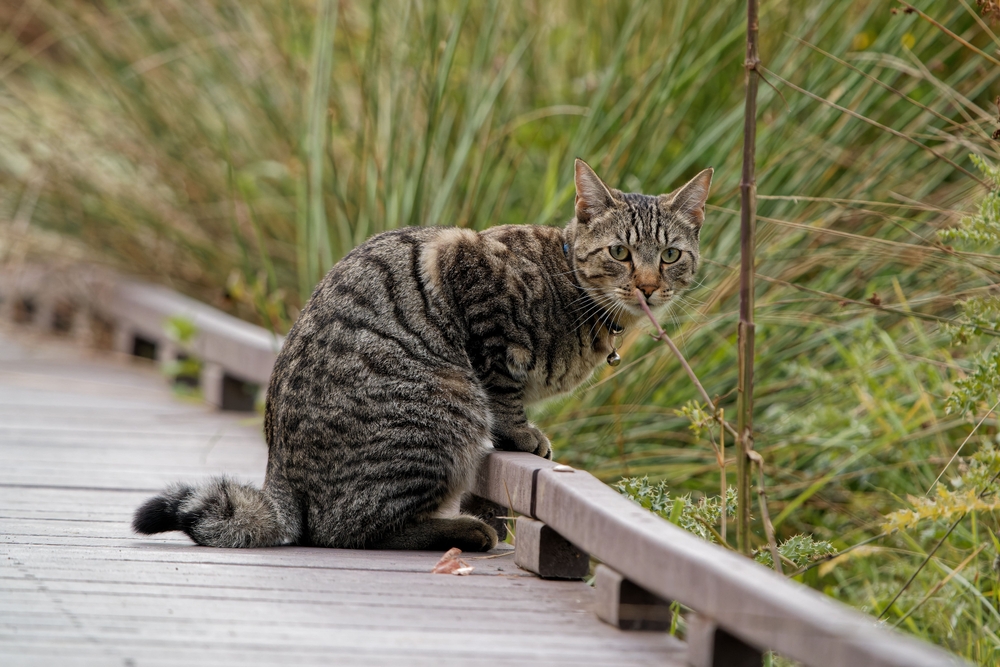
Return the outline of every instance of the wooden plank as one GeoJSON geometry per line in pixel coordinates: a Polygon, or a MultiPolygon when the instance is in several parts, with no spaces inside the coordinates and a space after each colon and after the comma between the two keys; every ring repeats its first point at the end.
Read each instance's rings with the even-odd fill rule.
{"type": "Polygon", "coordinates": [[[501,626],[512,631],[537,632],[567,636],[592,634],[587,622],[588,610],[569,611],[565,601],[555,601],[535,607],[525,594],[488,597],[480,601],[472,597],[458,597],[458,604],[448,604],[453,599],[441,592],[427,596],[425,605],[420,597],[397,599],[388,592],[381,595],[344,594],[344,600],[314,599],[246,596],[221,598],[209,595],[188,595],[171,590],[161,595],[138,594],[113,596],[99,591],[77,594],[61,590],[52,591],[52,595],[59,595],[59,609],[38,599],[38,591],[20,592],[4,588],[5,599],[0,604],[0,618],[19,627],[48,627],[64,618],[69,611],[95,621],[127,620],[139,617],[157,626],[178,622],[227,626],[260,623],[277,627],[292,624],[303,624],[345,628],[429,629],[489,631],[501,626]],[[183,609],[180,620],[176,615],[183,609]]]}
{"type": "MultiPolygon", "coordinates": [[[[12,638],[10,656],[0,653],[5,665],[52,664],[52,656],[59,656],[57,664],[108,664],[107,655],[117,656],[112,664],[122,664],[124,655],[125,665],[208,665],[341,664],[358,665],[367,664],[383,666],[387,664],[426,665],[510,664],[523,665],[605,665],[621,663],[662,667],[680,667],[676,658],[667,660],[625,647],[618,650],[595,650],[588,646],[571,646],[564,650],[518,644],[512,637],[495,633],[477,635],[474,641],[455,647],[446,643],[450,636],[439,634],[423,637],[416,633],[407,637],[389,637],[390,641],[380,641],[379,632],[357,637],[351,642],[337,642],[284,646],[276,646],[259,642],[247,643],[208,641],[170,641],[157,638],[125,639],[110,652],[102,654],[85,638],[64,639],[59,637],[41,638],[33,643],[12,638]],[[91,662],[69,663],[82,650],[88,649],[106,657],[91,662]],[[20,660],[18,656],[40,656],[41,660],[31,664],[20,660]]],[[[0,650],[6,643],[6,638],[0,638],[0,650]]]]}
{"type": "MultiPolygon", "coordinates": [[[[253,624],[233,623],[220,625],[179,621],[134,625],[127,622],[101,627],[101,636],[117,647],[137,644],[171,646],[182,636],[186,645],[246,647],[257,646],[299,651],[306,647],[345,650],[364,650],[386,654],[404,648],[418,653],[443,655],[474,652],[491,653],[498,659],[511,652],[542,653],[552,656],[572,657],[583,664],[607,664],[609,660],[629,663],[629,654],[642,654],[652,647],[660,647],[665,643],[651,634],[637,635],[654,642],[635,641],[617,642],[603,647],[581,635],[568,635],[518,629],[516,642],[503,646],[495,646],[495,627],[479,630],[465,629],[457,633],[446,627],[423,627],[395,628],[382,626],[356,627],[346,626],[341,623],[285,625],[269,624],[265,618],[253,624]]],[[[16,637],[21,640],[32,639],[42,642],[57,641],[68,633],[59,627],[19,627],[16,637]]],[[[5,639],[15,637],[0,630],[0,646],[5,639]]],[[[675,654],[680,647],[678,641],[673,647],[675,654]]]]}
{"type": "MultiPolygon", "coordinates": [[[[168,483],[179,481],[178,473],[170,470],[153,472],[145,471],[126,471],[127,475],[108,472],[94,474],[86,478],[82,478],[64,470],[48,472],[43,468],[33,470],[27,469],[16,472],[12,470],[0,469],[0,484],[14,485],[18,483],[25,487],[51,485],[66,487],[78,486],[82,488],[104,488],[108,489],[125,488],[132,490],[143,490],[151,494],[159,491],[168,483]]],[[[206,477],[223,472],[240,472],[239,477],[244,479],[247,475],[241,471],[210,469],[201,476],[206,477]]],[[[184,475],[188,481],[197,480],[195,475],[184,475]]]]}
{"type": "Polygon", "coordinates": [[[511,497],[513,510],[523,513],[532,512],[570,541],[646,589],[666,599],[676,600],[708,617],[751,646],[772,650],[808,665],[827,667],[913,667],[967,664],[954,655],[919,640],[877,626],[875,620],[730,551],[697,538],[638,506],[586,472],[554,472],[552,463],[527,453],[494,452],[485,460],[477,493],[496,502],[508,502],[500,490],[506,485],[523,491],[511,497]],[[536,488],[535,498],[531,497],[532,478],[536,488]]]}

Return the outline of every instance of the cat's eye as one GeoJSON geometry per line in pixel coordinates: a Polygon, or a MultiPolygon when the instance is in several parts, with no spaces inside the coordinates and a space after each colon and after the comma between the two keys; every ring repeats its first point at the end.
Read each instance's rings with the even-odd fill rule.
{"type": "Polygon", "coordinates": [[[628,249],[622,245],[610,246],[609,251],[610,255],[615,259],[619,261],[624,261],[628,259],[630,254],[628,249]]]}
{"type": "Polygon", "coordinates": [[[682,253],[679,249],[675,248],[667,248],[661,255],[661,259],[663,263],[668,264],[672,264],[676,262],[680,259],[682,253]]]}

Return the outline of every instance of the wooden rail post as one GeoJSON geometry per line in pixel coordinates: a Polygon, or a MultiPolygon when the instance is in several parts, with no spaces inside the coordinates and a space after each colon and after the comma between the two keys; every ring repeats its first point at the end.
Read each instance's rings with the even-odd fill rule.
{"type": "Polygon", "coordinates": [[[89,346],[94,344],[94,327],[93,316],[89,308],[86,305],[82,304],[77,307],[73,317],[69,334],[72,338],[82,344],[89,346]]]}
{"type": "Polygon", "coordinates": [[[596,568],[594,585],[596,595],[595,612],[600,619],[623,630],[664,631],[670,629],[672,618],[670,602],[632,582],[608,566],[601,564],[596,568]]]}
{"type": "Polygon", "coordinates": [[[473,491],[477,496],[509,506],[513,512],[531,515],[641,588],[700,612],[715,625],[695,655],[709,655],[717,666],[733,649],[732,637],[757,650],[770,650],[811,667],[929,667],[969,664],[937,647],[877,626],[876,621],[746,558],[696,537],[632,502],[586,472],[572,469],[524,452],[493,452],[484,460],[473,491]]]}
{"type": "Polygon", "coordinates": [[[761,667],[763,660],[762,652],[730,634],[709,618],[696,612],[688,616],[687,640],[688,644],[688,663],[690,667],[761,667]]]}
{"type": "Polygon", "coordinates": [[[557,579],[581,579],[589,573],[589,555],[576,547],[551,528],[542,522],[521,515],[516,521],[515,534],[515,564],[544,578],[557,579]]]}

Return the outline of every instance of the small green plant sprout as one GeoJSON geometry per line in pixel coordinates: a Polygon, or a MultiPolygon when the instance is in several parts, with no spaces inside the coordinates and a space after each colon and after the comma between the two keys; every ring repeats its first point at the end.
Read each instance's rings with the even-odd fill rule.
{"type": "Polygon", "coordinates": [[[647,477],[640,478],[631,477],[621,479],[613,488],[645,508],[672,522],[676,525],[711,542],[722,543],[721,536],[716,527],[720,522],[724,510],[731,516],[736,510],[736,490],[732,487],[728,487],[724,507],[719,496],[705,496],[696,501],[689,494],[675,497],[671,495],[665,482],[650,483],[647,477]]]}
{"type": "MultiPolygon", "coordinates": [[[[992,339],[1000,329],[1000,297],[992,294],[970,298],[956,303],[962,314],[958,324],[948,327],[954,345],[969,345],[980,340],[983,347],[966,376],[956,381],[953,392],[949,396],[945,405],[945,414],[964,414],[974,412],[981,403],[992,404],[1000,394],[1000,347],[993,340],[983,341],[984,334],[990,333],[992,339]]],[[[969,156],[993,187],[980,201],[978,213],[961,218],[959,226],[939,231],[939,237],[944,240],[962,242],[987,251],[995,251],[1000,244],[1000,167],[993,166],[980,156],[973,154],[969,156]]]]}
{"type": "MultiPolygon", "coordinates": [[[[822,540],[816,540],[808,534],[797,534],[782,542],[778,547],[780,558],[787,564],[793,565],[797,568],[801,568],[821,559],[826,559],[837,554],[837,551],[830,542],[822,540]]],[[[755,561],[773,569],[773,558],[769,548],[765,547],[754,551],[753,556],[755,561]]]]}
{"type": "Polygon", "coordinates": [[[711,432],[713,426],[717,420],[716,416],[707,411],[704,404],[691,400],[675,412],[680,416],[686,418],[689,422],[689,428],[696,438],[700,439],[706,430],[711,432]]]}
{"type": "Polygon", "coordinates": [[[164,331],[170,340],[182,346],[188,346],[197,334],[197,327],[191,319],[184,316],[172,316],[166,320],[164,327],[164,331]]]}
{"type": "MultiPolygon", "coordinates": [[[[162,366],[162,373],[169,378],[176,390],[186,394],[197,393],[202,366],[201,360],[183,353],[174,358],[167,360],[162,366]]],[[[174,316],[167,319],[164,325],[164,331],[168,338],[183,350],[189,348],[197,333],[197,327],[191,319],[183,316],[174,316]]]]}

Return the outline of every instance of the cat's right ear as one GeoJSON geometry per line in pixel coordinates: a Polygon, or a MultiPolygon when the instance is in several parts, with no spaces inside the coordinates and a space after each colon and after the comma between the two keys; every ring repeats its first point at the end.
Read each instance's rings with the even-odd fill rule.
{"type": "Polygon", "coordinates": [[[578,222],[585,224],[594,217],[614,206],[614,199],[609,189],[588,164],[577,157],[575,164],[575,184],[576,188],[575,213],[578,222]]]}

